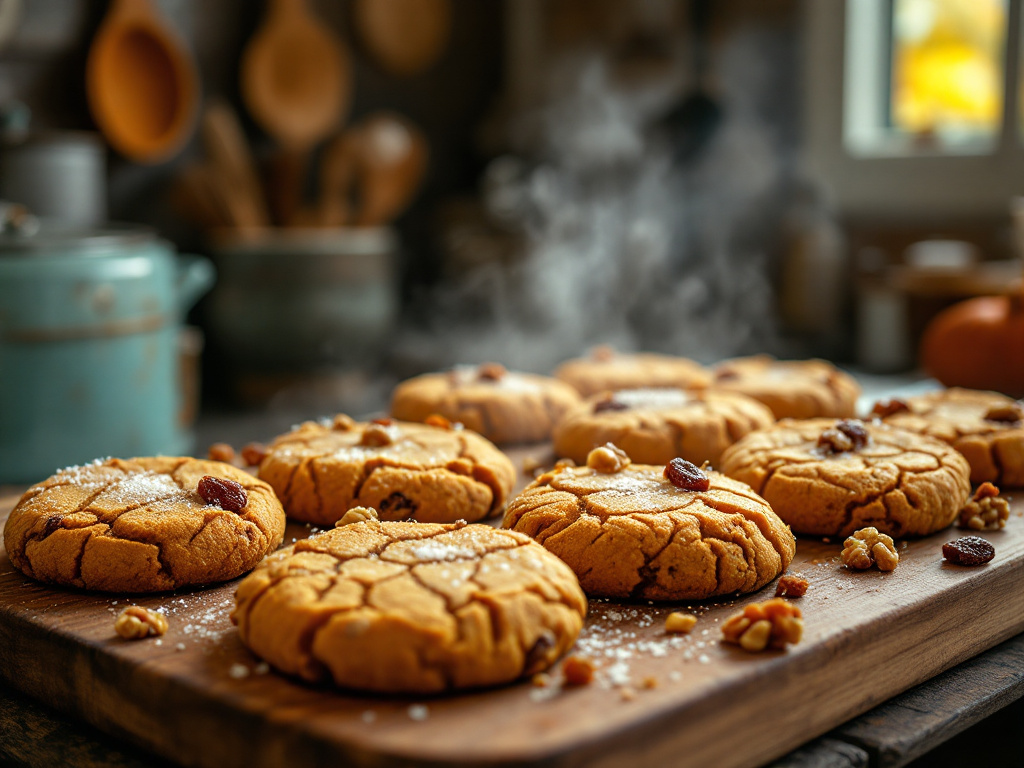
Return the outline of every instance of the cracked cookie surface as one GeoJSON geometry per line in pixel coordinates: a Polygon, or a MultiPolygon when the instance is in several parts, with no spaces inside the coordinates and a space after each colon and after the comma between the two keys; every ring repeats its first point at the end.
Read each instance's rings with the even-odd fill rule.
{"type": "Polygon", "coordinates": [[[284,512],[270,486],[240,469],[222,463],[188,458],[161,457],[157,458],[111,459],[65,469],[29,489],[11,512],[4,530],[4,545],[13,564],[25,574],[40,581],[94,590],[131,593],[153,592],[232,579],[254,568],[263,557],[281,544],[285,522],[284,512]],[[247,503],[238,513],[205,503],[195,488],[205,475],[232,480],[246,489],[247,503]]]}
{"type": "Polygon", "coordinates": [[[626,452],[635,463],[664,464],[678,456],[699,465],[707,460],[716,465],[724,449],[751,431],[771,425],[775,420],[770,410],[752,398],[732,393],[686,392],[682,389],[633,389],[593,396],[569,412],[556,426],[553,438],[556,455],[572,459],[582,465],[592,448],[611,442],[626,452]]]}
{"type": "Polygon", "coordinates": [[[266,559],[237,589],[234,619],[244,644],[280,671],[311,681],[332,680],[341,687],[383,692],[429,693],[501,684],[548,669],[576,640],[588,606],[572,570],[526,536],[481,525],[400,523],[370,520],[338,528],[300,542],[266,559]]]}
{"type": "Polygon", "coordinates": [[[291,518],[320,525],[332,525],[354,506],[368,506],[377,510],[382,520],[414,519],[423,522],[451,522],[461,519],[471,522],[500,513],[515,481],[515,469],[510,460],[487,440],[471,431],[397,421],[389,426],[356,422],[339,416],[334,425],[307,422],[272,441],[259,468],[259,477],[271,485],[291,518]],[[367,435],[384,432],[383,438],[368,441],[367,435]]]}
{"type": "Polygon", "coordinates": [[[606,391],[629,389],[668,387],[672,388],[697,389],[708,386],[712,379],[711,373],[699,364],[686,358],[648,353],[619,353],[609,350],[601,350],[590,356],[572,359],[560,365],[553,375],[572,386],[585,398],[606,391]]]}
{"type": "Polygon", "coordinates": [[[944,390],[903,399],[909,409],[884,417],[884,421],[894,427],[937,438],[949,444],[965,456],[971,468],[971,482],[977,484],[988,481],[1006,487],[1024,487],[1024,420],[1008,419],[1004,420],[986,419],[986,414],[995,409],[1013,408],[1015,401],[998,393],[957,388],[944,390]]]}
{"type": "Polygon", "coordinates": [[[498,444],[509,444],[535,442],[549,439],[554,425],[565,412],[581,400],[572,387],[556,379],[532,374],[508,372],[494,378],[480,377],[477,368],[461,366],[448,372],[426,374],[404,381],[397,386],[392,397],[391,415],[398,419],[421,422],[435,413],[460,423],[498,444]]]}
{"type": "Polygon", "coordinates": [[[873,423],[865,424],[867,444],[854,450],[832,452],[818,445],[822,434],[833,429],[837,422],[829,418],[801,421],[785,420],[766,430],[751,433],[725,451],[720,467],[724,473],[753,487],[797,533],[827,536],[847,536],[859,529],[871,526],[893,537],[925,535],[949,526],[970,494],[969,467],[964,457],[939,440],[873,423]]]}
{"type": "Polygon", "coordinates": [[[795,554],[795,539],[786,524],[748,487],[717,472],[705,472],[711,484],[707,491],[683,491],[664,478],[664,467],[632,464],[617,472],[605,473],[584,467],[565,467],[543,474],[510,503],[502,526],[529,535],[572,567],[587,595],[658,600],[701,599],[715,595],[758,590],[785,570],[795,554]]]}
{"type": "Polygon", "coordinates": [[[822,417],[849,417],[854,415],[860,387],[851,376],[822,360],[781,361],[765,355],[728,360],[715,367],[713,389],[744,394],[761,402],[771,409],[777,419],[790,418],[803,419],[822,417]]]}

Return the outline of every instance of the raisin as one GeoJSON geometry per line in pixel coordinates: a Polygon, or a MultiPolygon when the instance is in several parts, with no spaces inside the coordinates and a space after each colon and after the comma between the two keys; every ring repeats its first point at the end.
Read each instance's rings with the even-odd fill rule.
{"type": "Polygon", "coordinates": [[[538,637],[527,653],[524,662],[524,669],[527,674],[534,669],[547,667],[547,663],[549,655],[556,645],[556,639],[553,633],[548,630],[544,630],[538,637]]]}
{"type": "Polygon", "coordinates": [[[867,444],[869,437],[868,433],[863,422],[856,419],[845,419],[837,422],[835,428],[848,437],[852,442],[855,450],[863,447],[867,444]]]}
{"type": "Polygon", "coordinates": [[[54,515],[47,518],[44,527],[43,536],[46,537],[50,535],[61,527],[62,520],[62,516],[54,515]]]}
{"type": "Polygon", "coordinates": [[[371,423],[387,427],[394,425],[394,420],[389,417],[383,417],[381,418],[376,418],[371,420],[371,423]]]}
{"type": "Polygon", "coordinates": [[[506,376],[507,370],[504,366],[498,363],[484,363],[479,366],[477,373],[478,380],[496,381],[500,380],[506,376]]]}
{"type": "Polygon", "coordinates": [[[1024,419],[1024,410],[1016,403],[1008,403],[994,406],[988,409],[984,417],[985,420],[1003,423],[1015,423],[1024,419]]]}
{"type": "Polygon", "coordinates": [[[599,413],[607,411],[620,411],[628,409],[628,405],[617,400],[611,395],[610,395],[596,402],[593,409],[593,413],[599,413]]]}
{"type": "Polygon", "coordinates": [[[992,544],[982,538],[975,536],[967,536],[944,544],[942,548],[943,557],[949,562],[957,565],[972,566],[980,565],[991,561],[995,555],[995,550],[992,544]]]}
{"type": "Polygon", "coordinates": [[[226,463],[232,463],[235,458],[235,451],[233,447],[227,443],[219,442],[211,445],[208,450],[208,458],[211,460],[226,463]]]}
{"type": "Polygon", "coordinates": [[[268,453],[266,446],[257,442],[252,442],[243,447],[241,454],[246,465],[251,466],[257,466],[261,464],[266,457],[268,453]]]}
{"type": "Polygon", "coordinates": [[[379,510],[382,520],[386,514],[389,519],[399,519],[410,516],[416,511],[416,504],[403,494],[396,491],[391,494],[380,502],[379,506],[379,510]]]}
{"type": "Polygon", "coordinates": [[[197,489],[200,496],[207,504],[217,506],[227,511],[238,512],[245,508],[247,501],[247,494],[245,488],[238,483],[228,479],[219,478],[207,475],[199,481],[197,489]]]}
{"type": "Polygon", "coordinates": [[[674,486],[686,491],[707,491],[710,486],[709,478],[702,470],[692,463],[681,458],[674,458],[665,466],[664,475],[674,486]]]}
{"type": "Polygon", "coordinates": [[[904,400],[897,398],[877,401],[874,405],[871,412],[873,416],[884,419],[897,413],[906,412],[910,411],[910,407],[904,400]]]}

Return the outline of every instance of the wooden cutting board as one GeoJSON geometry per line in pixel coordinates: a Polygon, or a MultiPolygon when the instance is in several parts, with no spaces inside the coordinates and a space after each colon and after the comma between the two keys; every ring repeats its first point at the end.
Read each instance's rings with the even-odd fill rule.
{"type": "MultiPolygon", "coordinates": [[[[991,564],[971,569],[942,564],[940,544],[963,533],[954,529],[904,545],[896,571],[850,573],[837,562],[841,544],[801,539],[792,572],[801,572],[812,584],[800,605],[805,615],[805,640],[788,651],[750,654],[718,642],[722,620],[747,602],[772,596],[774,584],[746,598],[672,606],[701,614],[689,636],[666,636],[662,625],[670,607],[594,600],[578,650],[600,666],[596,683],[582,688],[537,687],[528,682],[503,688],[435,698],[357,695],[299,683],[271,672],[242,646],[229,619],[235,583],[134,600],[41,586],[19,574],[0,549],[0,673],[10,684],[107,732],[142,745],[181,763],[206,766],[309,766],[335,763],[381,766],[448,762],[466,765],[627,765],[644,764],[756,766],[771,760],[906,689],[1024,630],[1024,493],[1018,493],[1005,531],[986,534],[998,553],[991,564]],[[114,616],[129,602],[167,609],[171,630],[159,640],[124,642],[113,631],[114,616]]],[[[307,526],[291,524],[285,541],[309,534],[307,526]]],[[[0,522],[16,499],[0,499],[0,522]]]]}

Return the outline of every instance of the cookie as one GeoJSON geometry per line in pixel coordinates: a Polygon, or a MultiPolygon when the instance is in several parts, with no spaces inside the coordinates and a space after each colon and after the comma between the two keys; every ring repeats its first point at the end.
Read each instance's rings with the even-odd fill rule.
{"type": "Polygon", "coordinates": [[[706,472],[707,490],[682,490],[665,477],[665,467],[605,461],[614,447],[596,449],[587,460],[595,467],[561,467],[540,476],[509,504],[502,526],[529,535],[570,566],[589,596],[660,600],[687,600],[757,590],[785,571],[795,554],[795,539],[786,524],[750,488],[713,471],[706,472]]]}
{"type": "Polygon", "coordinates": [[[332,680],[341,687],[389,693],[429,693],[501,684],[545,670],[573,644],[583,624],[588,604],[571,570],[527,537],[483,525],[380,522],[373,519],[341,527],[298,543],[270,557],[239,585],[233,617],[245,645],[280,671],[311,681],[332,680]]]}
{"type": "Polygon", "coordinates": [[[425,374],[403,382],[394,391],[390,414],[397,419],[422,422],[435,413],[462,424],[498,444],[537,442],[549,439],[555,423],[570,408],[581,400],[572,387],[556,379],[532,374],[508,372],[498,364],[488,363],[478,367],[460,366],[446,373],[425,374]]]}
{"type": "Polygon", "coordinates": [[[955,388],[877,404],[874,412],[893,427],[937,438],[949,444],[963,455],[971,466],[971,483],[991,482],[1003,487],[1024,487],[1024,407],[1019,403],[998,393],[955,388]]]}
{"type": "Polygon", "coordinates": [[[611,442],[622,448],[634,462],[649,464],[664,464],[677,456],[699,465],[706,461],[716,464],[725,448],[749,432],[773,424],[775,420],[770,410],[752,398],[732,393],[705,393],[663,388],[659,389],[630,389],[594,396],[568,413],[556,426],[553,437],[556,455],[584,463],[591,448],[611,442]]]}
{"type": "Polygon", "coordinates": [[[893,537],[925,535],[949,526],[970,494],[969,467],[963,456],[941,441],[879,424],[867,424],[854,420],[815,419],[803,421],[785,420],[770,428],[747,435],[724,452],[721,463],[722,472],[753,487],[797,533],[830,536],[847,536],[859,529],[871,526],[893,537]]]}
{"type": "Polygon", "coordinates": [[[805,419],[821,417],[854,417],[860,387],[852,377],[822,360],[780,361],[768,356],[763,355],[725,361],[714,368],[714,390],[740,393],[754,398],[769,407],[777,419],[805,419]]]}
{"type": "Polygon", "coordinates": [[[471,522],[500,513],[517,477],[511,461],[486,439],[467,429],[385,420],[360,424],[341,414],[331,423],[307,422],[272,441],[259,467],[259,476],[275,490],[290,518],[322,525],[332,525],[352,506],[374,507],[385,520],[414,519],[423,522],[451,522],[461,519],[471,522]]]}
{"type": "Polygon", "coordinates": [[[566,361],[554,372],[557,378],[571,385],[585,398],[606,391],[646,388],[671,388],[698,389],[708,386],[712,379],[711,373],[697,363],[686,358],[648,353],[618,353],[608,347],[596,347],[590,356],[566,361]]]}
{"type": "Polygon", "coordinates": [[[285,523],[284,510],[269,486],[240,469],[218,462],[184,458],[109,459],[66,469],[29,489],[11,512],[4,530],[4,545],[13,564],[25,574],[42,582],[102,591],[132,593],[154,592],[232,579],[253,569],[262,558],[281,544],[285,523]],[[233,485],[231,500],[207,503],[197,489],[205,475],[239,484],[245,493],[233,485]]]}

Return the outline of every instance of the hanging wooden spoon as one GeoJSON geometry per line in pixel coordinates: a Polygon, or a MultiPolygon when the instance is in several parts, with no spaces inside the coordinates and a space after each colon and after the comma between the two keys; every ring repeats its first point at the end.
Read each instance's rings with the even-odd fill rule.
{"type": "Polygon", "coordinates": [[[114,149],[136,162],[151,163],[165,160],[182,147],[194,127],[199,95],[199,87],[195,65],[184,44],[147,0],[115,0],[96,36],[87,61],[86,82],[89,106],[96,123],[114,149]]]}
{"type": "Polygon", "coordinates": [[[278,218],[286,221],[300,208],[302,183],[308,154],[316,143],[331,134],[349,108],[352,89],[352,70],[347,49],[309,10],[304,0],[269,0],[265,21],[244,51],[241,70],[241,87],[243,100],[256,122],[283,147],[284,153],[274,163],[283,180],[272,201],[278,218]]]}
{"type": "Polygon", "coordinates": [[[451,0],[356,0],[353,9],[353,17],[363,43],[382,68],[397,76],[410,76],[419,74],[433,65],[441,56],[448,42],[451,29],[451,0]]]}
{"type": "Polygon", "coordinates": [[[234,208],[239,214],[243,227],[260,227],[269,225],[269,215],[256,167],[250,151],[249,146],[234,109],[223,100],[215,99],[205,109],[202,121],[202,139],[213,171],[222,181],[223,185],[230,187],[230,193],[238,201],[234,208]]]}

